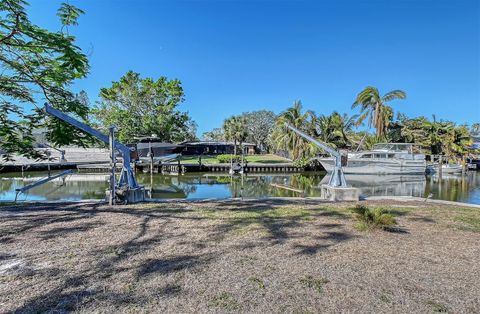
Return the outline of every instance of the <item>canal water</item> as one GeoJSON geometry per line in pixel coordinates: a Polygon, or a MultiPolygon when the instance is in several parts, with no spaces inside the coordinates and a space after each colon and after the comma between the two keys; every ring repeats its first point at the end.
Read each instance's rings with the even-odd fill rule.
{"type": "MultiPolygon", "coordinates": [[[[140,184],[145,186],[149,197],[156,198],[207,199],[222,199],[234,197],[256,198],[275,197],[320,196],[320,185],[328,182],[328,175],[322,171],[298,174],[250,174],[242,176],[230,176],[226,174],[210,173],[193,173],[181,175],[166,175],[156,174],[151,177],[149,174],[138,174],[137,179],[140,184]],[[299,191],[286,190],[280,186],[284,185],[299,191]]],[[[410,175],[401,176],[393,175],[347,175],[348,184],[358,188],[362,196],[414,196],[471,203],[480,204],[480,172],[470,172],[464,175],[445,175],[440,179],[436,176],[410,175]]],[[[108,174],[93,174],[77,173],[62,178],[56,179],[41,186],[33,188],[24,194],[18,195],[18,200],[36,200],[61,201],[103,199],[108,185],[108,174]]],[[[9,173],[0,175],[0,201],[9,201],[15,199],[15,189],[22,187],[46,176],[46,172],[38,173],[25,173],[23,177],[21,173],[9,173]]]]}

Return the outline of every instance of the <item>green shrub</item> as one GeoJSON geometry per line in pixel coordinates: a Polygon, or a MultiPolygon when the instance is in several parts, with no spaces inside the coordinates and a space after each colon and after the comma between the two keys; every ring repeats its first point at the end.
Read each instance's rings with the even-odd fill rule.
{"type": "Polygon", "coordinates": [[[241,158],[242,157],[230,154],[221,154],[223,155],[219,155],[215,158],[217,159],[219,163],[230,163],[233,158],[233,163],[235,163],[240,162],[241,158]]]}
{"type": "Polygon", "coordinates": [[[356,227],[361,230],[366,230],[378,228],[384,230],[396,224],[396,221],[393,215],[390,214],[385,210],[381,208],[376,208],[372,209],[367,207],[363,205],[358,205],[351,209],[355,213],[355,217],[358,221],[356,227]]]}
{"type": "Polygon", "coordinates": [[[329,282],[329,280],[325,278],[320,278],[318,279],[311,276],[307,276],[304,278],[300,279],[300,281],[305,287],[314,289],[315,290],[319,293],[322,293],[323,289],[323,285],[329,282]]]}
{"type": "Polygon", "coordinates": [[[305,168],[309,166],[310,164],[310,159],[305,157],[302,157],[302,158],[295,160],[294,163],[295,166],[301,168],[305,168]]]}

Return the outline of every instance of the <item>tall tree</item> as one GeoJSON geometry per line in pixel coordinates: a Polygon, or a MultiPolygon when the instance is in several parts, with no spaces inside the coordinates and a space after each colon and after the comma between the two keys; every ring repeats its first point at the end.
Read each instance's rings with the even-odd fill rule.
{"type": "Polygon", "coordinates": [[[258,148],[262,151],[268,150],[269,142],[269,137],[273,131],[277,117],[272,111],[262,110],[258,111],[248,112],[242,114],[246,121],[247,136],[246,141],[250,142],[255,143],[258,148]]]}
{"type": "Polygon", "coordinates": [[[361,110],[361,114],[357,121],[357,125],[360,125],[368,116],[368,125],[369,127],[373,126],[376,130],[377,137],[384,135],[393,117],[393,110],[387,103],[396,99],[406,99],[406,93],[401,90],[394,90],[389,92],[382,96],[380,94],[377,88],[369,86],[359,93],[355,101],[352,106],[352,109],[359,106],[361,110]]]}
{"type": "Polygon", "coordinates": [[[295,101],[293,106],[282,112],[276,122],[276,127],[273,136],[273,141],[275,144],[277,149],[286,149],[291,155],[293,160],[296,161],[312,154],[314,150],[312,145],[293,131],[285,127],[286,123],[300,130],[311,133],[311,128],[309,128],[310,123],[313,113],[310,111],[303,112],[301,101],[295,101]]]}
{"type": "Polygon", "coordinates": [[[208,131],[203,133],[202,138],[203,140],[208,141],[225,141],[225,137],[224,130],[221,128],[214,128],[212,131],[208,131]]]}
{"type": "Polygon", "coordinates": [[[234,156],[237,152],[237,143],[242,144],[245,140],[247,136],[246,123],[246,119],[241,116],[232,116],[224,121],[223,129],[224,129],[226,139],[234,141],[234,156]]]}
{"type": "Polygon", "coordinates": [[[451,157],[464,155],[468,150],[472,143],[469,129],[463,125],[457,126],[454,122],[442,120],[438,121],[434,114],[431,121],[425,117],[409,118],[399,113],[398,121],[394,122],[391,126],[388,133],[389,138],[395,142],[400,142],[415,143],[419,145],[428,153],[435,154],[443,154],[451,157]]]}
{"type": "Polygon", "coordinates": [[[96,118],[105,129],[112,125],[117,125],[119,140],[126,142],[133,142],[139,137],[156,135],[161,141],[172,142],[178,142],[195,139],[196,125],[190,118],[188,113],[178,111],[178,106],[184,99],[184,93],[180,81],[176,79],[170,80],[163,76],[156,80],[149,78],[141,78],[139,73],[128,71],[119,81],[113,82],[110,87],[100,89],[100,102],[93,111],[96,118]]]}
{"type": "Polygon", "coordinates": [[[471,133],[475,133],[476,134],[480,133],[480,123],[474,123],[472,124],[470,129],[471,133]]]}
{"type": "Polygon", "coordinates": [[[425,126],[427,125],[428,119],[422,116],[414,118],[408,118],[405,114],[398,113],[398,117],[396,121],[389,125],[389,129],[387,135],[388,140],[392,142],[405,143],[415,143],[420,145],[426,149],[430,149],[429,144],[427,140],[427,131],[425,126]]]}
{"type": "MultiPolygon", "coordinates": [[[[33,147],[34,141],[32,134],[33,129],[44,123],[43,118],[45,114],[41,109],[43,102],[47,101],[52,106],[86,121],[89,109],[77,99],[73,93],[68,89],[74,80],[85,77],[89,69],[87,58],[75,43],[75,37],[68,33],[68,28],[77,24],[77,20],[83,11],[71,5],[63,3],[60,7],[57,14],[62,25],[59,31],[53,32],[36,25],[30,21],[26,11],[28,3],[22,0],[1,0],[0,6],[0,148],[3,152],[3,159],[9,159],[13,153],[20,154],[34,158],[42,157],[33,147]],[[33,104],[34,108],[32,111],[28,104],[33,104]]],[[[86,145],[86,140],[82,133],[71,126],[56,119],[47,119],[48,139],[56,145],[69,144],[86,145]]]]}

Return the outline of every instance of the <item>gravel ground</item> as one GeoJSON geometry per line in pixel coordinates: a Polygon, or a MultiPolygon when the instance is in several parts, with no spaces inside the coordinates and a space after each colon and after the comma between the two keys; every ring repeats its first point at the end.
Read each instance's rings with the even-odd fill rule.
{"type": "Polygon", "coordinates": [[[95,203],[26,205],[0,208],[0,312],[49,312],[116,313],[123,312],[194,313],[258,312],[267,313],[428,313],[442,312],[461,313],[480,313],[480,210],[413,202],[373,201],[363,203],[369,206],[388,208],[396,217],[399,227],[389,232],[382,230],[362,232],[355,229],[352,215],[348,209],[354,204],[331,204],[314,201],[264,200],[265,201],[183,202],[112,207],[95,203]]]}

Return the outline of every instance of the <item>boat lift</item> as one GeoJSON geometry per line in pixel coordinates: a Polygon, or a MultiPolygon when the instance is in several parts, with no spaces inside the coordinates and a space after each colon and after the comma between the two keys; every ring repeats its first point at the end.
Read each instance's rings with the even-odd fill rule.
{"type": "Polygon", "coordinates": [[[326,151],[333,157],[335,158],[335,166],[327,184],[321,186],[322,198],[332,201],[359,201],[359,190],[353,187],[348,187],[345,178],[342,167],[342,157],[340,153],[326,144],[319,141],[292,126],[285,122],[286,127],[305,139],[326,151]]]}
{"type": "MultiPolygon", "coordinates": [[[[114,166],[115,160],[115,150],[117,150],[121,153],[123,160],[122,168],[119,180],[116,184],[112,184],[110,193],[114,196],[116,194],[120,194],[125,202],[136,202],[144,200],[144,187],[138,185],[134,175],[134,172],[131,166],[131,149],[127,146],[102,133],[58,110],[45,103],[45,109],[46,113],[55,117],[93,136],[103,142],[110,145],[112,152],[112,163],[114,166]],[[122,193],[115,193],[114,189],[118,189],[122,193]]],[[[112,170],[114,176],[114,170],[112,170]]]]}
{"type": "Polygon", "coordinates": [[[329,186],[334,187],[347,187],[347,185],[342,166],[342,157],[340,153],[326,144],[319,141],[308,135],[294,127],[286,123],[286,127],[293,131],[302,137],[324,150],[328,153],[335,158],[335,166],[328,183],[329,186]]]}

